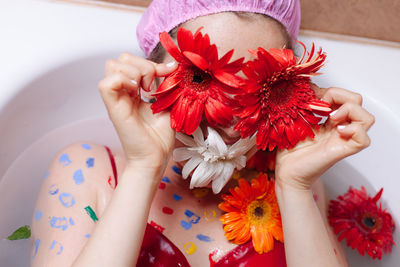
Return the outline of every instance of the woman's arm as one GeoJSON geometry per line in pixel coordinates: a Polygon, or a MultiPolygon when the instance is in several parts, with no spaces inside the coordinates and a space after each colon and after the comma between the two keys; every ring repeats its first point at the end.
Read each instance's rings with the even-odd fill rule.
{"type": "Polygon", "coordinates": [[[170,128],[169,113],[164,113],[154,116],[150,108],[150,104],[141,101],[140,88],[149,91],[154,77],[167,75],[176,69],[177,64],[157,64],[124,52],[118,60],[109,60],[106,65],[106,77],[99,83],[99,88],[110,117],[119,136],[127,161],[126,168],[108,206],[99,221],[89,241],[75,261],[74,266],[135,266],[146,227],[149,211],[157,186],[164,171],[174,144],[174,131],[170,128]]]}
{"type": "Polygon", "coordinates": [[[128,167],[123,174],[108,206],[93,232],[90,239],[73,265],[74,266],[135,266],[141,246],[144,233],[146,228],[147,220],[151,204],[160,179],[154,171],[137,167],[128,167]]]}
{"type": "Polygon", "coordinates": [[[335,255],[334,243],[330,238],[326,223],[326,214],[321,214],[313,198],[311,188],[315,181],[329,168],[338,161],[348,156],[356,153],[369,146],[370,142],[367,132],[374,122],[374,117],[361,107],[362,100],[359,95],[340,88],[329,88],[322,98],[331,104],[336,111],[317,132],[314,140],[306,140],[290,150],[279,151],[277,156],[276,175],[276,194],[281,212],[285,243],[286,259],[289,267],[332,266],[347,266],[346,262],[335,255]]]}
{"type": "Polygon", "coordinates": [[[314,266],[322,266],[326,267],[335,266],[347,266],[346,260],[337,257],[335,250],[334,244],[330,239],[323,216],[320,212],[314,199],[311,190],[300,190],[284,186],[276,185],[276,194],[280,208],[285,242],[285,249],[287,262],[288,266],[305,266],[309,267],[314,266]]]}

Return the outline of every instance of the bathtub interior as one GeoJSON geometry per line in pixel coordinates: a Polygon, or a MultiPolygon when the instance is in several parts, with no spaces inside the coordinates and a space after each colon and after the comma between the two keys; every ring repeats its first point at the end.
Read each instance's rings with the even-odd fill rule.
{"type": "MultiPolygon", "coordinates": [[[[28,266],[30,240],[12,241],[3,240],[6,236],[20,226],[30,224],[37,195],[52,157],[63,147],[71,143],[84,140],[96,142],[118,148],[119,142],[110,122],[97,88],[97,83],[103,77],[105,61],[109,58],[116,58],[122,50],[117,50],[69,59],[52,66],[17,89],[14,96],[8,100],[4,106],[0,107],[0,194],[0,262],[6,266],[28,266]]],[[[365,91],[359,90],[364,96],[364,106],[376,116],[376,123],[370,131],[372,142],[371,146],[363,152],[342,161],[330,169],[323,177],[330,197],[334,199],[337,195],[345,193],[350,185],[358,189],[363,184],[371,195],[384,186],[383,204],[393,215],[397,226],[399,222],[400,208],[400,196],[397,192],[399,183],[397,166],[400,155],[400,117],[383,102],[369,91],[367,85],[365,91]]],[[[373,260],[359,255],[344,245],[351,266],[395,266],[400,260],[400,246],[394,246],[392,254],[384,256],[382,261],[373,260]]],[[[325,75],[316,80],[323,86],[334,84],[338,79],[334,75],[342,70],[342,65],[333,61],[325,75]]],[[[343,87],[352,88],[352,83],[348,75],[339,81],[343,87]]],[[[399,244],[398,229],[395,233],[395,242],[399,244]]],[[[132,52],[140,53],[137,47],[132,52]]],[[[328,46],[337,44],[328,42],[328,46]]]]}

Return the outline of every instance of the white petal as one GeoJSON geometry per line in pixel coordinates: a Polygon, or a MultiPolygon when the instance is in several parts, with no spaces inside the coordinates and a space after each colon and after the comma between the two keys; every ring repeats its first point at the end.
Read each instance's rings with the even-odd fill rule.
{"type": "Polygon", "coordinates": [[[178,162],[184,161],[188,159],[196,156],[200,156],[197,151],[191,150],[185,147],[181,147],[174,149],[173,154],[173,159],[178,162]]]}
{"type": "Polygon", "coordinates": [[[176,139],[177,139],[187,146],[194,147],[196,147],[197,146],[194,140],[190,137],[186,135],[179,132],[177,133],[176,134],[176,139]]]}
{"type": "Polygon", "coordinates": [[[227,146],[221,137],[218,133],[218,132],[213,129],[209,127],[208,128],[208,133],[207,142],[209,146],[209,150],[213,152],[217,155],[223,155],[227,153],[228,152],[228,148],[227,146]]]}
{"type": "Polygon", "coordinates": [[[199,126],[193,134],[192,133],[195,142],[197,145],[198,146],[205,146],[204,141],[204,137],[202,131],[200,127],[199,126]]]}
{"type": "Polygon", "coordinates": [[[215,170],[214,179],[212,180],[218,179],[218,178],[221,174],[224,168],[224,165],[227,163],[223,161],[219,161],[219,162],[214,163],[216,167],[215,166],[215,170]]]}
{"type": "Polygon", "coordinates": [[[193,157],[185,164],[182,170],[182,176],[185,180],[193,170],[194,169],[203,161],[203,159],[199,157],[193,157]]]}
{"type": "Polygon", "coordinates": [[[195,170],[192,175],[190,185],[190,189],[193,189],[202,179],[204,175],[205,174],[207,173],[208,165],[210,165],[206,162],[204,161],[203,160],[195,170]]]}
{"type": "Polygon", "coordinates": [[[246,156],[242,156],[244,155],[237,157],[234,159],[233,160],[234,164],[236,169],[239,170],[243,169],[246,165],[246,160],[247,162],[246,156]]]}
{"type": "Polygon", "coordinates": [[[214,194],[218,194],[226,184],[228,182],[232,175],[234,170],[234,167],[232,163],[228,162],[225,165],[224,163],[224,168],[221,174],[218,178],[213,181],[212,185],[212,189],[214,194]]]}
{"type": "Polygon", "coordinates": [[[209,166],[215,164],[207,164],[210,165],[206,167],[206,173],[203,174],[202,178],[197,180],[198,181],[196,185],[193,186],[195,187],[204,187],[206,186],[214,179],[216,171],[215,166],[209,166]]]}
{"type": "Polygon", "coordinates": [[[252,136],[252,137],[244,139],[241,139],[239,140],[229,148],[229,158],[232,158],[240,156],[245,154],[256,145],[256,136],[252,136]]]}

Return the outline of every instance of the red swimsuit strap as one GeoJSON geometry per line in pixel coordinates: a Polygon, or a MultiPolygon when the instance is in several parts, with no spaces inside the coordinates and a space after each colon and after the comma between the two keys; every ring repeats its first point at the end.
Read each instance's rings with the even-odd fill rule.
{"type": "Polygon", "coordinates": [[[115,187],[117,186],[118,182],[117,170],[114,156],[111,151],[109,147],[105,146],[106,151],[107,149],[108,156],[109,156],[112,168],[115,181],[115,187]]]}

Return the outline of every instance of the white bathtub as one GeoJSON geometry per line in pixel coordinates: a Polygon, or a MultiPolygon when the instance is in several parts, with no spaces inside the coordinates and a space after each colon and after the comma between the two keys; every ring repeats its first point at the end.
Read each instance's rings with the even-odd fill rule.
{"type": "MultiPolygon", "coordinates": [[[[46,173],[47,165],[56,151],[68,143],[82,139],[118,145],[114,131],[106,119],[106,111],[97,90],[97,83],[102,78],[105,60],[114,57],[125,51],[140,53],[135,39],[135,29],[140,13],[37,0],[20,0],[24,7],[15,3],[8,3],[0,12],[1,37],[0,48],[2,63],[0,67],[0,259],[0,266],[28,266],[29,258],[28,252],[29,241],[7,241],[2,239],[21,225],[29,224],[41,181],[46,173]]],[[[396,63],[400,61],[400,49],[368,45],[302,36],[302,40],[309,44],[311,40],[328,52],[328,65],[323,71],[327,74],[315,80],[322,86],[336,86],[351,89],[364,95],[365,106],[376,116],[376,123],[370,132],[372,144],[368,149],[339,163],[326,173],[323,178],[327,185],[330,196],[334,197],[347,191],[349,184],[358,187],[364,184],[371,195],[384,186],[383,205],[391,211],[398,226],[400,211],[399,176],[397,171],[400,157],[400,107],[396,104],[400,99],[400,92],[397,83],[399,73],[396,63]]],[[[395,266],[400,260],[400,248],[395,246],[392,254],[384,256],[382,261],[373,261],[366,257],[361,257],[354,251],[346,250],[352,266],[395,266]]],[[[400,243],[398,229],[395,233],[395,242],[400,243]]]]}

